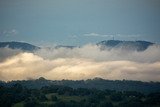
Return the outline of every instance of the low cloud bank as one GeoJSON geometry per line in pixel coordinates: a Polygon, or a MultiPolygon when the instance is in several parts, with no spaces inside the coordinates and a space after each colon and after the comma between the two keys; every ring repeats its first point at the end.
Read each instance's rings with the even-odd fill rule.
{"type": "Polygon", "coordinates": [[[69,48],[65,48],[51,49],[44,49],[46,48],[37,51],[34,53],[46,59],[66,58],[81,58],[92,59],[96,61],[113,61],[126,60],[138,62],[153,62],[160,61],[160,46],[158,45],[154,45],[149,47],[144,51],[133,51],[131,48],[131,50],[119,48],[114,48],[107,50],[109,49],[103,50],[101,50],[99,46],[90,44],[89,44],[79,48],[79,47],[71,49],[69,48]]]}
{"type": "Polygon", "coordinates": [[[107,79],[113,79],[111,80],[118,79],[138,80],[147,81],[160,81],[160,46],[156,45],[150,47],[144,51],[139,52],[137,51],[121,49],[120,48],[116,49],[114,48],[110,50],[102,50],[96,45],[89,44],[79,48],[75,48],[71,49],[67,48],[51,48],[53,49],[44,48],[36,51],[32,53],[23,52],[20,50],[15,50],[6,48],[0,51],[0,80],[8,81],[13,80],[20,80],[34,78],[38,78],[42,76],[48,79],[54,80],[69,79],[77,80],[82,79],[87,79],[97,77],[101,77],[107,79]]]}
{"type": "Polygon", "coordinates": [[[22,53],[22,50],[18,49],[13,49],[6,47],[4,48],[0,48],[0,63],[5,60],[14,56],[15,55],[20,54],[18,53],[22,53]]]}

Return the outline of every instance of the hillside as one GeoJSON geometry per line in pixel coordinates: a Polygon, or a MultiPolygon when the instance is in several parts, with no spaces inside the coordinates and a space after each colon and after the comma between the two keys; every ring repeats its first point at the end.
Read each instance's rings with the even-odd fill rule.
{"type": "Polygon", "coordinates": [[[33,51],[41,48],[36,46],[35,46],[28,43],[20,42],[0,42],[0,48],[9,47],[7,48],[16,49],[20,49],[24,51],[33,51]]]}
{"type": "Polygon", "coordinates": [[[86,88],[91,89],[93,88],[101,90],[110,89],[108,90],[125,91],[135,91],[145,93],[158,92],[156,91],[160,92],[160,83],[158,82],[144,82],[140,81],[122,80],[107,80],[99,78],[90,79],[86,80],[75,80],[77,81],[71,80],[60,80],[62,81],[54,80],[47,80],[42,77],[41,78],[34,80],[33,80],[11,81],[6,83],[4,82],[0,82],[1,85],[6,86],[11,86],[17,83],[28,88],[34,89],[38,89],[41,88],[45,86],[57,85],[66,86],[74,88],[86,88]]]}
{"type": "Polygon", "coordinates": [[[144,41],[127,41],[113,40],[110,40],[106,41],[102,41],[96,44],[99,46],[101,46],[101,49],[114,48],[120,48],[128,50],[133,50],[142,51],[146,50],[149,46],[153,45],[155,43],[144,41]]]}
{"type": "Polygon", "coordinates": [[[24,81],[17,81],[6,83],[0,85],[0,106],[3,107],[159,107],[160,105],[160,92],[158,91],[146,94],[140,92],[138,92],[144,89],[140,87],[143,87],[148,88],[145,86],[151,87],[149,88],[155,89],[155,85],[160,86],[160,83],[148,83],[132,81],[113,81],[105,80],[98,78],[92,79],[94,80],[78,81],[72,81],[66,80],[58,81],[52,81],[46,80],[42,77],[36,80],[24,81]],[[124,87],[125,90],[108,90],[110,89],[101,90],[100,91],[99,86],[104,85],[110,85],[106,82],[111,82],[116,88],[121,87],[121,89],[124,85],[124,84],[129,86],[133,85],[133,90],[127,90],[127,88],[132,88],[130,87],[124,87]],[[71,85],[85,84],[83,83],[86,83],[86,88],[83,86],[79,86],[76,88],[72,88],[75,87],[71,85]],[[36,88],[29,88],[29,86],[34,86],[32,85],[37,86],[35,85],[39,85],[42,87],[36,88]],[[136,84],[139,89],[139,91],[135,91],[133,91],[136,84]],[[96,83],[97,87],[95,88],[91,85],[95,85],[96,83]],[[56,83],[54,82],[58,82],[59,84],[60,85],[55,85],[56,83]]]}

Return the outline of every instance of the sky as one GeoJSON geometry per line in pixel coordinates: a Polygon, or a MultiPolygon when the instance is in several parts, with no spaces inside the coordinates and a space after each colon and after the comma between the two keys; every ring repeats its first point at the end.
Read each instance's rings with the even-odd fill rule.
{"type": "Polygon", "coordinates": [[[120,40],[145,40],[160,43],[160,0],[0,0],[0,41],[23,41],[39,45],[48,44],[76,45],[81,45],[89,43],[96,43],[102,40],[108,40],[113,38],[120,40]]]}
{"type": "Polygon", "coordinates": [[[74,80],[87,79],[91,79],[97,77],[114,80],[121,80],[125,79],[130,80],[153,81],[160,81],[160,14],[160,0],[0,0],[0,42],[5,41],[21,41],[30,43],[42,47],[41,49],[30,52],[26,52],[20,49],[11,49],[7,47],[0,48],[0,80],[7,81],[15,80],[32,79],[42,77],[53,80],[70,79],[74,80]],[[144,40],[159,43],[148,47],[146,50],[140,51],[132,50],[132,48],[107,48],[104,50],[99,46],[95,45],[95,43],[105,40],[109,40],[114,38],[116,40],[129,40],[133,41],[138,40],[144,40]],[[54,48],[55,45],[71,45],[78,46],[72,49],[62,47],[58,48],[54,48]],[[50,48],[46,48],[45,46],[50,46],[50,48]]]}

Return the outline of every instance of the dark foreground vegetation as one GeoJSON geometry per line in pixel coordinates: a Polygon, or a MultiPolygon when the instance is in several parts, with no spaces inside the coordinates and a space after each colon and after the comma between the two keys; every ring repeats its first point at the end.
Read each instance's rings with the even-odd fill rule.
{"type": "MultiPolygon", "coordinates": [[[[7,83],[1,82],[0,89],[0,107],[160,107],[160,90],[154,90],[154,92],[152,92],[144,93],[140,91],[122,90],[101,89],[99,87],[95,88],[91,87],[91,88],[78,87],[74,88],[63,84],[55,85],[56,84],[46,85],[42,85],[43,83],[50,81],[43,79],[45,78],[41,78],[37,80],[36,80],[25,81],[26,82],[28,82],[28,85],[24,85],[24,82],[24,81],[19,81],[14,81],[7,83]],[[30,86],[34,84],[31,82],[37,82],[37,85],[41,83],[42,86],[36,87],[27,87],[30,82],[30,86]]],[[[100,79],[97,80],[90,80],[93,82],[100,81],[104,81],[100,79]]],[[[70,82],[72,81],[65,80],[64,81],[70,82]]],[[[74,80],[75,84],[79,85],[74,80]]],[[[146,85],[148,83],[146,83],[141,82],[146,85]]],[[[152,82],[152,84],[156,84],[154,83],[152,82]]],[[[125,80],[121,81],[122,82],[125,80]]],[[[158,84],[160,83],[155,83],[158,84]]],[[[151,87],[154,88],[156,87],[151,87]]]]}

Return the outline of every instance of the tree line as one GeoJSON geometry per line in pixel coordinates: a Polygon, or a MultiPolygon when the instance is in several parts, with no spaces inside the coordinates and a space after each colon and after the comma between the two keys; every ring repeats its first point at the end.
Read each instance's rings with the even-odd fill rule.
{"type": "Polygon", "coordinates": [[[38,89],[33,89],[25,87],[20,84],[17,83],[11,86],[0,86],[0,107],[15,107],[17,103],[21,103],[22,105],[20,106],[25,107],[136,107],[156,107],[160,106],[160,92],[157,92],[148,94],[144,94],[140,92],[132,91],[120,91],[112,90],[104,89],[106,90],[101,90],[94,88],[89,89],[87,88],[74,88],[62,85],[55,85],[45,86],[38,89]]]}

